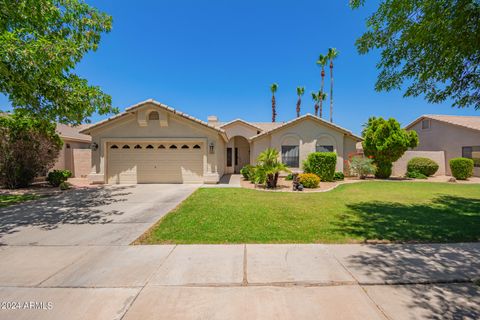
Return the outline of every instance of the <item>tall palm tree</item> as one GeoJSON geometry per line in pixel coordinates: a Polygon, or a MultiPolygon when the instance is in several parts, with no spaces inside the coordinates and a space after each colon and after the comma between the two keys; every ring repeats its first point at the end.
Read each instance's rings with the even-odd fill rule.
{"type": "MultiPolygon", "coordinates": [[[[328,61],[328,59],[326,55],[320,54],[318,59],[315,63],[321,67],[321,83],[320,92],[323,93],[324,93],[324,87],[325,71],[325,67],[328,61]]],[[[322,117],[323,105],[323,100],[320,100],[320,117],[322,117]]]]}
{"type": "Polygon", "coordinates": [[[303,95],[305,91],[305,88],[303,87],[297,87],[297,95],[298,97],[296,109],[297,117],[300,117],[300,113],[301,109],[300,110],[301,104],[301,98],[303,95]]]}
{"type": "Polygon", "coordinates": [[[312,100],[313,100],[315,104],[314,103],[315,116],[318,116],[319,104],[318,105],[319,99],[319,93],[313,92],[311,92],[312,100]]]}
{"type": "Polygon", "coordinates": [[[278,88],[278,84],[277,83],[273,83],[270,87],[270,89],[272,93],[272,122],[275,122],[276,120],[276,115],[277,115],[276,111],[276,107],[275,92],[276,92],[278,88]]]}
{"type": "Polygon", "coordinates": [[[327,96],[327,94],[323,92],[319,92],[318,95],[318,99],[320,108],[319,117],[322,118],[323,108],[322,110],[322,106],[323,100],[324,102],[327,96]]]}
{"type": "Polygon", "coordinates": [[[334,85],[333,68],[334,66],[332,61],[338,57],[339,53],[335,48],[330,48],[328,49],[327,58],[329,59],[330,63],[330,81],[331,79],[330,88],[330,122],[333,122],[333,86],[334,85]]]}

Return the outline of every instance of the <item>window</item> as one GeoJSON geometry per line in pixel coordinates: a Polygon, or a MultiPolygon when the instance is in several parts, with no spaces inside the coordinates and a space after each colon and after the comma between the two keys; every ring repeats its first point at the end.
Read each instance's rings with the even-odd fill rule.
{"type": "Polygon", "coordinates": [[[138,144],[136,145],[135,145],[134,149],[142,149],[142,147],[138,144]]]}
{"type": "Polygon", "coordinates": [[[227,148],[227,167],[231,167],[232,165],[232,148],[227,148]]]}
{"type": "Polygon", "coordinates": [[[470,146],[466,147],[462,147],[462,157],[469,158],[473,160],[474,162],[474,166],[476,167],[480,167],[480,146],[470,146]]]}
{"type": "Polygon", "coordinates": [[[422,120],[422,130],[429,129],[430,129],[430,124],[431,126],[430,119],[424,119],[426,120],[422,120]]]}
{"type": "Polygon", "coordinates": [[[130,149],[130,146],[129,145],[125,145],[121,148],[124,149],[130,149]]]}
{"type": "Polygon", "coordinates": [[[177,149],[177,146],[176,145],[172,145],[168,148],[173,149],[177,149]]]}
{"type": "Polygon", "coordinates": [[[159,147],[157,148],[161,149],[165,149],[165,146],[163,145],[159,145],[159,147]]]}
{"type": "Polygon", "coordinates": [[[316,152],[332,152],[334,151],[334,147],[331,145],[316,145],[316,152]]]}
{"type": "Polygon", "coordinates": [[[197,144],[193,146],[193,149],[200,149],[201,147],[197,144]]]}
{"type": "Polygon", "coordinates": [[[145,148],[148,149],[153,149],[155,148],[151,145],[149,145],[145,148]]]}
{"type": "Polygon", "coordinates": [[[118,149],[118,146],[114,144],[115,145],[113,145],[109,148],[114,149],[118,149]]]}
{"type": "Polygon", "coordinates": [[[183,149],[189,149],[189,146],[188,145],[184,145],[180,148],[183,149]]]}
{"type": "Polygon", "coordinates": [[[297,144],[296,146],[290,145],[285,145],[283,146],[282,147],[282,153],[281,151],[282,157],[282,163],[290,167],[298,168],[299,166],[299,147],[297,144]]]}
{"type": "Polygon", "coordinates": [[[238,148],[235,148],[235,155],[234,159],[235,161],[235,165],[238,165],[238,148]]]}
{"type": "Polygon", "coordinates": [[[150,112],[148,116],[148,120],[159,120],[159,116],[158,112],[154,111],[150,112]]]}

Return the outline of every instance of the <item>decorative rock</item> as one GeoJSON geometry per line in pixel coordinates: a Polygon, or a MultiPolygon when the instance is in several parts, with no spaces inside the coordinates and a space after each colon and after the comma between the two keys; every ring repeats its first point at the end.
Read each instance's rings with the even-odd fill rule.
{"type": "Polygon", "coordinates": [[[453,183],[457,182],[456,178],[452,177],[448,180],[448,182],[452,182],[453,183]]]}

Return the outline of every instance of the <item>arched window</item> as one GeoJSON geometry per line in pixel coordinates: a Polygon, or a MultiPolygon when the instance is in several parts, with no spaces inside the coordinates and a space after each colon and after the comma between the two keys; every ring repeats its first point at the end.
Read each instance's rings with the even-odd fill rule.
{"type": "Polygon", "coordinates": [[[148,120],[159,120],[159,115],[157,111],[153,111],[151,112],[150,112],[148,116],[148,120]]]}
{"type": "Polygon", "coordinates": [[[151,145],[147,145],[146,149],[153,149],[155,148],[151,145]]]}
{"type": "Polygon", "coordinates": [[[118,149],[118,146],[114,144],[115,145],[113,145],[109,148],[114,149],[118,149]]]}
{"type": "Polygon", "coordinates": [[[125,145],[121,148],[124,149],[130,149],[130,146],[129,145],[125,145]]]}
{"type": "Polygon", "coordinates": [[[177,149],[177,146],[176,145],[172,145],[168,148],[173,149],[177,149]]]}
{"type": "Polygon", "coordinates": [[[200,149],[201,147],[197,144],[193,146],[193,149],[200,149]]]}
{"type": "Polygon", "coordinates": [[[189,149],[189,146],[188,145],[184,145],[180,148],[183,149],[189,149]]]}
{"type": "Polygon", "coordinates": [[[157,148],[161,149],[165,149],[165,146],[163,145],[159,145],[159,147],[157,148]]]}
{"type": "Polygon", "coordinates": [[[134,149],[142,149],[142,147],[138,144],[136,145],[135,145],[134,149]]]}

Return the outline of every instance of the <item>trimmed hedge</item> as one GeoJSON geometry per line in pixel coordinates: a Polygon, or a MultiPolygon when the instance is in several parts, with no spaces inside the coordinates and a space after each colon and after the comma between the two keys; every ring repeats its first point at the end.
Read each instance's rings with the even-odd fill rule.
{"type": "Polygon", "coordinates": [[[333,181],[334,179],[335,169],[337,160],[337,156],[335,152],[315,152],[308,155],[307,159],[303,162],[303,168],[305,173],[313,173],[320,177],[321,181],[333,181]]]}
{"type": "Polygon", "coordinates": [[[474,161],[471,159],[467,158],[463,158],[459,157],[461,158],[454,158],[450,159],[449,163],[452,174],[455,178],[461,180],[465,180],[472,176],[473,175],[474,161]]]}
{"type": "Polygon", "coordinates": [[[318,187],[320,182],[320,178],[315,174],[311,173],[304,173],[298,175],[298,181],[306,188],[316,188],[318,187]]]}
{"type": "Polygon", "coordinates": [[[54,170],[50,172],[49,172],[47,177],[47,181],[53,186],[56,187],[60,186],[63,182],[67,181],[72,175],[71,171],[67,170],[54,170]]]}
{"type": "Polygon", "coordinates": [[[434,161],[428,158],[420,157],[414,157],[408,162],[407,167],[407,171],[410,172],[417,172],[422,174],[426,176],[431,176],[435,174],[439,168],[439,165],[434,161]]]}

